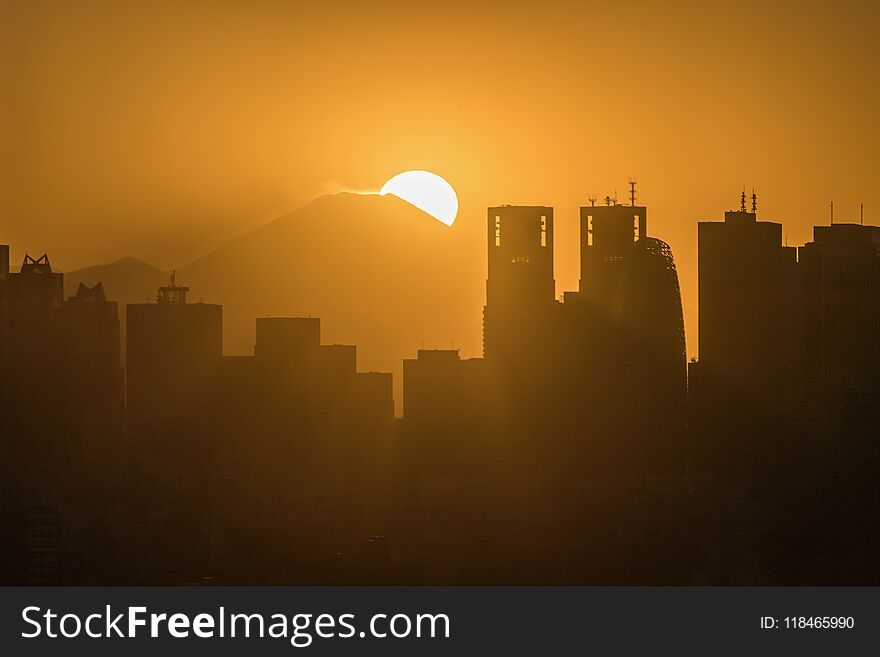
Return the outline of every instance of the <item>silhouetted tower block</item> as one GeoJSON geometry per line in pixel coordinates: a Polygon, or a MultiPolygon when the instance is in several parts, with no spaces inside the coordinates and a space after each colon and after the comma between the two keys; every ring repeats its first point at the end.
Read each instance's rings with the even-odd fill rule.
{"type": "Polygon", "coordinates": [[[831,391],[841,394],[862,396],[880,393],[880,227],[836,223],[829,226],[815,226],[813,240],[799,249],[799,268],[803,271],[806,335],[805,341],[808,380],[824,393],[831,391]]]}
{"type": "Polygon", "coordinates": [[[64,345],[63,370],[64,397],[67,408],[71,438],[80,438],[82,454],[90,459],[101,458],[109,454],[118,443],[124,404],[124,374],[120,362],[120,327],[116,302],[107,300],[101,282],[90,288],[80,283],[76,294],[60,307],[61,329],[64,345]]]}
{"type": "Polygon", "coordinates": [[[566,336],[571,352],[571,371],[566,375],[571,384],[562,394],[573,397],[571,390],[580,390],[586,407],[581,421],[591,425],[597,437],[591,443],[601,452],[592,458],[605,459],[628,472],[641,474],[648,466],[672,473],[683,462],[679,434],[686,391],[686,359],[682,304],[676,267],[669,244],[647,235],[647,207],[621,204],[607,196],[604,205],[593,204],[580,208],[581,270],[579,292],[565,294],[566,336]],[[613,434],[614,440],[602,445],[613,434]]]}
{"type": "Polygon", "coordinates": [[[785,370],[788,326],[792,310],[791,294],[795,287],[796,249],[782,246],[782,226],[778,223],[757,221],[756,213],[746,211],[744,205],[739,211],[725,212],[724,222],[700,222],[698,229],[699,248],[698,283],[699,305],[699,351],[701,378],[708,384],[733,393],[763,396],[785,387],[788,382],[783,376],[785,370]]]}
{"type": "Polygon", "coordinates": [[[256,338],[255,355],[258,359],[283,363],[305,363],[318,349],[320,345],[320,318],[286,317],[273,317],[271,318],[256,318],[256,338]]]}
{"type": "Polygon", "coordinates": [[[594,304],[605,312],[620,312],[623,301],[621,297],[621,270],[630,263],[633,252],[633,246],[639,239],[647,237],[646,207],[621,205],[606,196],[606,205],[592,205],[580,208],[580,241],[581,275],[579,289],[585,300],[594,304]]]}
{"type": "Polygon", "coordinates": [[[320,348],[320,319],[307,317],[271,317],[256,319],[256,335],[255,356],[260,386],[255,401],[266,430],[284,436],[275,448],[289,452],[307,447],[303,437],[307,425],[310,401],[319,397],[319,391],[310,389],[310,370],[320,348]]]}
{"type": "Polygon", "coordinates": [[[430,470],[440,467],[461,475],[478,462],[480,450],[487,445],[494,403],[491,379],[484,359],[460,359],[458,350],[419,349],[416,359],[403,360],[404,392],[404,422],[413,459],[430,470]]]}
{"type": "MultiPolygon", "coordinates": [[[[622,205],[607,196],[605,205],[592,205],[580,208],[581,270],[579,294],[566,294],[566,302],[571,301],[574,305],[585,304],[587,315],[598,329],[603,323],[616,336],[615,340],[623,349],[621,358],[631,357],[637,353],[643,367],[650,365],[660,368],[666,384],[683,399],[686,376],[684,325],[678,276],[672,252],[668,244],[647,234],[647,210],[646,206],[622,205]]],[[[600,329],[595,337],[603,335],[600,329]]]]}
{"type": "Polygon", "coordinates": [[[348,415],[353,410],[347,406],[353,401],[357,356],[357,350],[355,345],[320,345],[313,353],[307,365],[308,387],[310,414],[320,424],[326,427],[343,422],[351,422],[353,418],[348,415]]]}
{"type": "Polygon", "coordinates": [[[320,345],[312,357],[312,364],[314,369],[326,372],[329,375],[340,378],[353,377],[357,369],[357,347],[353,345],[332,344],[334,345],[320,345]]]}
{"type": "Polygon", "coordinates": [[[19,456],[8,453],[9,457],[34,465],[39,462],[49,465],[54,457],[61,458],[60,450],[66,447],[62,427],[61,396],[61,370],[64,344],[61,338],[58,311],[62,301],[63,275],[53,271],[46,254],[35,260],[26,254],[19,272],[9,274],[1,280],[0,323],[0,358],[7,381],[3,414],[8,446],[19,456]]]}
{"type": "Polygon", "coordinates": [[[0,524],[3,579],[38,584],[57,583],[61,574],[59,563],[70,543],[62,538],[69,521],[58,500],[72,480],[80,474],[81,440],[87,427],[83,426],[70,381],[77,375],[75,324],[65,312],[62,303],[63,275],[53,271],[47,255],[36,259],[26,255],[19,272],[9,272],[4,248],[0,265],[0,366],[3,382],[0,386],[0,446],[2,450],[0,485],[4,508],[0,524]]]}
{"type": "Polygon", "coordinates": [[[107,300],[101,282],[90,288],[82,283],[79,284],[76,294],[68,299],[62,306],[62,316],[66,331],[71,339],[70,351],[73,364],[86,375],[92,372],[104,373],[120,369],[120,329],[116,302],[107,300]]]}
{"type": "Polygon", "coordinates": [[[32,304],[57,306],[63,301],[63,274],[53,272],[48,256],[45,254],[35,259],[26,254],[19,272],[10,276],[9,288],[11,297],[15,300],[32,304]]]}
{"type": "Polygon", "coordinates": [[[538,304],[554,300],[555,288],[553,265],[553,208],[541,206],[502,206],[488,209],[488,267],[487,304],[518,305],[538,304]]]}
{"type": "Polygon", "coordinates": [[[218,370],[222,355],[222,305],[185,303],[187,288],[177,285],[172,276],[171,284],[160,289],[156,304],[128,304],[127,309],[127,354],[128,410],[135,431],[141,433],[148,450],[171,451],[194,457],[205,441],[207,391],[218,370]]]}
{"type": "MultiPolygon", "coordinates": [[[[494,477],[501,450],[512,450],[510,434],[497,424],[489,411],[488,401],[492,393],[487,374],[487,361],[483,359],[460,359],[458,350],[436,350],[420,349],[416,359],[404,359],[404,415],[401,445],[401,473],[408,497],[403,506],[403,525],[412,529],[405,536],[405,551],[426,564],[425,576],[435,581],[460,581],[465,563],[466,547],[472,543],[474,517],[486,518],[478,513],[484,498],[478,491],[494,477]],[[494,436],[498,436],[499,452],[490,454],[494,436]]],[[[524,486],[520,479],[515,485],[524,486]]]]}
{"type": "MultiPolygon", "coordinates": [[[[553,208],[541,206],[501,206],[488,208],[488,274],[486,307],[484,313],[484,353],[487,358],[507,360],[523,353],[521,349],[526,343],[535,346],[534,340],[540,336],[555,299],[553,244],[553,208]]],[[[545,334],[539,338],[545,340],[549,337],[545,334]]]]}
{"type": "Polygon", "coordinates": [[[404,416],[407,422],[451,422],[461,411],[462,396],[464,393],[461,378],[463,374],[462,363],[458,350],[432,349],[419,349],[416,359],[403,359],[404,383],[404,416]]]}

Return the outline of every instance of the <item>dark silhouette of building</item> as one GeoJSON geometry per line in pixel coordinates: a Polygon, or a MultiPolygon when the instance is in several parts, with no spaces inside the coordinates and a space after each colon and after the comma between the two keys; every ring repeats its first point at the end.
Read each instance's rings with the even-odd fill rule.
{"type": "Polygon", "coordinates": [[[0,384],[0,438],[3,475],[2,522],[4,580],[21,583],[61,583],[75,579],[91,556],[77,538],[93,530],[95,505],[90,485],[122,431],[123,380],[119,359],[119,326],[115,303],[107,302],[99,284],[92,290],[81,288],[75,298],[62,302],[63,275],[53,270],[46,254],[37,259],[26,256],[18,273],[8,271],[8,246],[0,250],[0,358],[2,377],[0,384]]]}
{"type": "Polygon", "coordinates": [[[159,471],[171,476],[179,475],[177,468],[167,468],[176,464],[190,466],[199,461],[206,448],[207,434],[207,393],[218,371],[222,355],[222,306],[202,303],[187,303],[187,287],[177,285],[173,274],[170,284],[159,289],[156,303],[128,304],[126,310],[127,403],[130,437],[144,454],[159,455],[159,471]]]}
{"type": "Polygon", "coordinates": [[[689,367],[690,467],[703,508],[697,539],[708,549],[703,562],[715,564],[706,570],[709,581],[724,583],[768,582],[773,583],[865,582],[877,580],[878,527],[873,519],[880,508],[875,473],[880,464],[876,438],[878,434],[877,354],[880,347],[877,301],[880,290],[877,228],[852,224],[814,227],[814,241],[798,249],[782,246],[781,224],[756,221],[754,194],[751,213],[745,210],[745,194],[740,211],[726,213],[724,223],[700,223],[700,360],[689,367]],[[726,523],[717,520],[727,511],[726,523]]]}
{"type": "Polygon", "coordinates": [[[120,326],[116,302],[107,300],[101,282],[90,288],[80,283],[77,293],[60,307],[61,332],[65,350],[61,371],[64,398],[70,420],[68,439],[78,443],[76,447],[83,458],[102,461],[119,457],[117,439],[121,432],[124,407],[124,372],[120,362],[120,326]]]}
{"type": "Polygon", "coordinates": [[[835,223],[828,226],[814,226],[813,241],[798,249],[803,308],[802,352],[806,405],[819,412],[824,431],[816,440],[827,463],[821,489],[827,505],[829,499],[833,502],[827,513],[833,520],[822,525],[837,538],[832,560],[841,565],[836,574],[839,581],[860,583],[880,581],[880,493],[877,474],[880,469],[880,295],[880,227],[835,223]]]}
{"type": "Polygon", "coordinates": [[[752,211],[747,211],[744,191],[740,210],[725,212],[724,222],[700,222],[698,280],[699,308],[699,384],[717,387],[718,395],[753,396],[764,398],[778,396],[781,389],[791,384],[786,344],[792,322],[792,296],[796,290],[795,272],[797,249],[782,245],[782,224],[757,220],[756,197],[753,193],[752,211]]]}
{"type": "Polygon", "coordinates": [[[682,307],[677,272],[669,245],[647,234],[647,207],[635,205],[635,186],[633,182],[632,203],[626,206],[607,196],[604,205],[591,204],[580,209],[581,271],[579,291],[565,293],[566,334],[579,366],[572,375],[576,384],[568,387],[582,397],[579,404],[589,410],[581,422],[596,429],[599,435],[613,442],[601,446],[601,451],[593,456],[605,467],[620,468],[633,473],[681,474],[684,454],[681,433],[686,387],[686,358],[682,307]]]}
{"type": "MultiPolygon", "coordinates": [[[[689,365],[690,459],[694,476],[719,495],[718,504],[723,506],[731,494],[758,508],[774,496],[775,475],[788,461],[782,457],[794,447],[809,443],[786,418],[796,416],[796,394],[802,378],[798,373],[802,365],[802,319],[799,314],[801,289],[797,268],[797,249],[783,245],[781,223],[757,221],[757,198],[753,193],[751,211],[746,209],[746,194],[742,192],[740,210],[725,212],[724,221],[698,223],[699,360],[689,365]]],[[[757,525],[750,525],[756,514],[749,513],[742,533],[758,533],[757,525]]],[[[767,526],[773,523],[766,518],[759,520],[767,526]]]]}
{"type": "Polygon", "coordinates": [[[400,442],[399,495],[400,504],[398,524],[402,530],[402,551],[414,570],[410,575],[418,582],[460,582],[473,580],[479,554],[490,554],[492,546],[484,539],[487,527],[498,515],[496,470],[504,464],[510,434],[500,429],[495,381],[485,359],[460,359],[458,350],[419,349],[416,359],[403,360],[404,416],[400,442]]]}
{"type": "Polygon", "coordinates": [[[806,356],[808,379],[813,386],[851,396],[877,395],[880,383],[880,304],[877,300],[880,295],[880,227],[838,223],[827,226],[814,226],[813,240],[798,249],[798,264],[802,271],[805,298],[804,321],[809,326],[806,340],[810,348],[806,356]]]}
{"type": "Polygon", "coordinates": [[[381,511],[387,504],[393,413],[391,374],[357,371],[357,349],[351,345],[321,345],[319,318],[257,318],[254,357],[225,357],[211,400],[215,510],[216,545],[213,550],[217,575],[228,582],[307,583],[334,581],[355,577],[354,565],[362,543],[385,527],[381,511]],[[260,546],[261,559],[252,559],[254,546],[260,546]]]}
{"type": "Polygon", "coordinates": [[[488,208],[488,271],[484,317],[484,356],[514,368],[518,362],[524,362],[526,366],[537,345],[548,340],[547,321],[555,304],[553,208],[541,206],[505,206],[488,208]]]}
{"type": "Polygon", "coordinates": [[[64,560],[60,539],[59,504],[64,486],[61,476],[69,455],[62,412],[54,406],[60,398],[61,386],[57,376],[62,353],[58,332],[57,313],[62,301],[62,275],[53,271],[46,255],[36,259],[26,256],[18,273],[7,273],[0,281],[3,315],[0,319],[4,353],[0,354],[5,382],[1,425],[4,475],[3,553],[8,582],[47,584],[59,582],[59,562],[64,560]]]}
{"type": "Polygon", "coordinates": [[[653,532],[658,546],[673,541],[676,526],[668,514],[680,503],[676,480],[684,471],[683,417],[686,383],[683,321],[677,275],[669,246],[647,235],[646,208],[620,205],[608,199],[606,206],[582,208],[582,280],[579,292],[565,293],[563,304],[555,299],[552,207],[489,207],[487,219],[488,278],[484,323],[484,360],[461,361],[455,351],[420,351],[416,360],[404,361],[404,443],[410,557],[422,581],[516,582],[629,581],[620,566],[622,553],[634,581],[670,581],[674,568],[651,573],[650,560],[627,550],[642,532],[653,532]],[[554,564],[547,564],[547,545],[554,545],[554,564]],[[597,533],[605,537],[603,546],[588,539],[597,533]]]}

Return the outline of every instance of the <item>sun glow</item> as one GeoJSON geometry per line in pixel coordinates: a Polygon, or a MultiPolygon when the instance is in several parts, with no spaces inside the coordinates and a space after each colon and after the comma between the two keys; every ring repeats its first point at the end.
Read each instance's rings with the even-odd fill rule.
{"type": "Polygon", "coordinates": [[[420,170],[411,170],[396,175],[386,182],[380,191],[381,195],[391,194],[406,201],[434,217],[448,226],[452,226],[458,211],[458,200],[454,189],[445,179],[431,172],[420,170]]]}

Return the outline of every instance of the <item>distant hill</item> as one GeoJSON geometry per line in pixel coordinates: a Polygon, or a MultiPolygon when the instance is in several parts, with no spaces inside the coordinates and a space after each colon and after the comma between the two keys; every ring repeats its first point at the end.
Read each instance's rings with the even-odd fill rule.
{"type": "MultiPolygon", "coordinates": [[[[419,347],[461,348],[463,357],[481,355],[481,311],[484,295],[485,264],[480,250],[459,230],[448,227],[396,197],[345,193],[321,197],[301,208],[234,239],[203,258],[176,270],[178,283],[191,287],[190,299],[224,305],[224,342],[227,355],[252,354],[256,316],[321,316],[323,342],[357,344],[360,370],[394,371],[399,410],[401,359],[414,356],[419,347]]],[[[127,304],[155,298],[156,288],[167,280],[168,274],[129,257],[102,267],[93,267],[65,274],[65,288],[74,291],[80,281],[90,285],[102,280],[108,297],[127,304]]]]}
{"type": "Polygon", "coordinates": [[[75,294],[80,281],[91,287],[98,282],[102,282],[107,297],[122,304],[143,302],[147,299],[155,300],[157,287],[167,283],[169,273],[160,270],[136,258],[127,257],[106,265],[94,266],[67,273],[64,278],[65,298],[75,294]]]}

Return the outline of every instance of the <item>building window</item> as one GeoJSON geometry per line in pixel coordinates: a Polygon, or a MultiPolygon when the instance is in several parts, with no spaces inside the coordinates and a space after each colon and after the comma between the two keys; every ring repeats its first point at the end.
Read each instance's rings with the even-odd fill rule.
{"type": "Polygon", "coordinates": [[[541,246],[546,247],[547,223],[547,217],[543,215],[541,217],[541,246]]]}
{"type": "Polygon", "coordinates": [[[498,214],[495,217],[495,246],[498,247],[501,245],[501,218],[498,214]]]}

